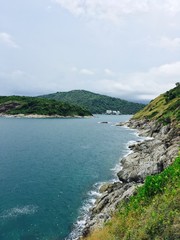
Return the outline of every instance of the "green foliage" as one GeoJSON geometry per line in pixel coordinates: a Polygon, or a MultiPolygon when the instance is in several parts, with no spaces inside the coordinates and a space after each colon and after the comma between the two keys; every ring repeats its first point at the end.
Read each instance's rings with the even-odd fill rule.
{"type": "Polygon", "coordinates": [[[176,83],[176,87],[175,88],[171,90],[166,92],[164,95],[164,96],[166,103],[167,103],[173,99],[177,97],[180,97],[180,84],[178,83],[176,83]]]}
{"type": "Polygon", "coordinates": [[[143,187],[139,188],[139,191],[137,195],[131,200],[133,202],[135,198],[136,199],[140,200],[141,199],[147,200],[157,194],[162,193],[166,190],[166,186],[169,182],[170,183],[177,187],[178,182],[180,178],[180,156],[178,157],[177,157],[174,163],[163,171],[162,173],[152,176],[147,176],[144,184],[143,187]]]}
{"type": "Polygon", "coordinates": [[[82,108],[81,107],[66,103],[60,102],[58,102],[54,100],[44,99],[33,97],[8,96],[10,97],[0,97],[0,113],[15,115],[16,114],[30,114],[47,115],[74,116],[76,115],[81,116],[87,116],[92,114],[89,111],[82,108]]]}
{"type": "MultiPolygon", "coordinates": [[[[130,199],[129,203],[124,203],[120,206],[119,211],[118,217],[121,219],[122,215],[125,220],[129,217],[132,217],[133,213],[139,217],[144,219],[144,226],[140,222],[141,228],[139,234],[146,236],[144,239],[179,239],[173,236],[171,228],[179,212],[177,205],[179,197],[180,177],[180,155],[172,165],[165,169],[162,173],[152,176],[148,176],[145,181],[144,185],[138,189],[137,194],[130,199]],[[168,238],[161,238],[161,234],[162,235],[168,238]],[[147,219],[147,213],[149,217],[147,219]]],[[[134,229],[129,231],[131,237],[129,238],[127,237],[128,233],[125,233],[126,238],[122,239],[134,239],[134,229]]]]}
{"type": "Polygon", "coordinates": [[[177,121],[177,123],[180,119],[180,84],[176,84],[176,87],[170,90],[156,98],[152,101],[142,110],[136,114],[135,114],[133,118],[138,120],[139,119],[145,118],[149,120],[157,120],[165,125],[168,124],[173,121],[177,121]]]}
{"type": "Polygon", "coordinates": [[[121,112],[121,114],[133,114],[141,109],[145,106],[144,104],[134,103],[123,100],[116,98],[110,97],[103,95],[93,93],[88,91],[80,90],[73,90],[75,91],[65,92],[59,92],[52,94],[41,96],[40,97],[51,99],[54,99],[58,101],[64,101],[62,102],[72,103],[76,104],[89,110],[90,112],[95,113],[101,114],[106,112],[106,110],[116,110],[121,112]]]}
{"type": "Polygon", "coordinates": [[[180,217],[180,204],[179,206],[180,198],[180,153],[172,165],[165,169],[162,173],[152,176],[147,177],[143,186],[137,189],[136,195],[130,198],[129,202],[122,202],[119,206],[118,212],[114,216],[111,221],[106,224],[103,229],[95,232],[89,237],[86,239],[91,240],[137,240],[135,239],[144,240],[176,240],[180,239],[180,217]]]}

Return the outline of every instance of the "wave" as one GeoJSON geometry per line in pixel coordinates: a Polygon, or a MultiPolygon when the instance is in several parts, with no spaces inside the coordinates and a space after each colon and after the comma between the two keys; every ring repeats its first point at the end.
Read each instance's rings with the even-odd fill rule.
{"type": "Polygon", "coordinates": [[[128,143],[124,144],[124,149],[122,151],[122,157],[120,157],[119,162],[115,165],[116,166],[110,169],[113,172],[114,178],[112,181],[114,182],[118,180],[118,178],[117,173],[122,170],[121,160],[126,157],[133,152],[129,147],[130,146],[136,143],[137,143],[137,141],[132,140],[128,141],[128,143]]]}
{"type": "Polygon", "coordinates": [[[99,197],[102,195],[99,191],[100,187],[105,183],[103,182],[99,183],[95,183],[93,186],[92,190],[87,193],[87,198],[84,202],[82,207],[80,208],[79,212],[79,216],[76,221],[73,227],[73,229],[71,233],[69,235],[65,240],[78,240],[79,238],[82,234],[82,232],[86,224],[90,218],[90,210],[94,205],[98,197],[99,197]]]}
{"type": "MultiPolygon", "coordinates": [[[[132,132],[130,134],[134,135],[138,138],[138,142],[141,142],[145,140],[152,140],[155,138],[153,137],[147,137],[149,136],[146,137],[138,135],[140,134],[138,130],[136,129],[132,129],[127,126],[122,126],[123,128],[128,130],[132,132]]],[[[136,140],[135,142],[137,142],[136,140]]]]}
{"type": "Polygon", "coordinates": [[[118,177],[117,178],[117,174],[121,169],[122,171],[122,167],[120,162],[116,164],[115,167],[110,169],[113,173],[115,179],[111,180],[114,181],[112,182],[117,181],[118,177]]]}
{"type": "Polygon", "coordinates": [[[36,213],[38,209],[38,207],[33,205],[25,205],[27,206],[20,207],[16,207],[6,210],[1,213],[0,218],[15,218],[19,216],[26,215],[31,215],[36,213]]]}
{"type": "MultiPolygon", "coordinates": [[[[87,197],[79,211],[78,217],[74,225],[73,226],[73,230],[65,240],[79,240],[86,225],[89,222],[91,214],[91,209],[95,204],[97,199],[102,195],[99,191],[100,187],[108,182],[99,182],[101,183],[95,183],[91,191],[88,192],[87,197]]],[[[133,132],[129,134],[135,135],[138,139],[133,141],[132,140],[125,144],[122,153],[122,157],[120,157],[119,161],[115,166],[114,168],[110,169],[110,170],[114,172],[114,178],[108,181],[109,182],[107,183],[111,183],[117,182],[118,178],[117,174],[122,168],[121,162],[122,158],[126,157],[133,152],[129,147],[130,145],[135,144],[144,140],[143,136],[142,138],[138,135],[137,130],[133,129],[128,128],[130,127],[122,126],[129,131],[133,132]]],[[[97,122],[100,123],[102,122],[97,122]]],[[[115,125],[110,125],[113,126],[115,125]]]]}
{"type": "MultiPolygon", "coordinates": [[[[90,211],[95,204],[97,199],[103,194],[99,191],[101,187],[101,186],[107,183],[107,180],[106,182],[102,182],[96,183],[94,184],[92,190],[87,193],[87,198],[84,202],[82,206],[79,211],[78,217],[74,225],[73,226],[73,230],[65,240],[79,240],[79,239],[82,235],[82,233],[87,223],[88,222],[89,222],[91,214],[91,211],[90,211]]],[[[108,183],[112,183],[117,182],[118,179],[117,174],[122,168],[120,161],[119,163],[117,163],[115,167],[111,169],[110,170],[114,172],[114,178],[108,181],[108,183]]],[[[128,148],[123,150],[123,156],[127,156],[132,151],[128,148]]]]}

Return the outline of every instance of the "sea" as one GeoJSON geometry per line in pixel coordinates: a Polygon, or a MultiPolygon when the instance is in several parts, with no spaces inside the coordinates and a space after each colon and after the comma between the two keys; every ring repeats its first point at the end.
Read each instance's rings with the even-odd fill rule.
{"type": "Polygon", "coordinates": [[[81,119],[35,119],[13,118],[0,118],[0,240],[74,240],[80,233],[90,209],[99,195],[98,189],[104,182],[117,180],[116,174],[120,166],[120,159],[129,152],[128,145],[131,141],[138,141],[138,136],[134,131],[124,127],[118,127],[114,124],[121,121],[126,121],[132,116],[128,115],[111,116],[103,115],[95,115],[94,117],[81,119]]]}

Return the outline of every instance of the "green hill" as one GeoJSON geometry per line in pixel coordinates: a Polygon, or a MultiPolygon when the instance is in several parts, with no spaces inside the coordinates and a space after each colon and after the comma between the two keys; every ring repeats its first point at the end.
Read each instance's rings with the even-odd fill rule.
{"type": "Polygon", "coordinates": [[[88,111],[78,106],[73,105],[68,103],[58,102],[54,100],[44,99],[33,97],[10,96],[1,96],[0,99],[0,113],[3,114],[15,115],[18,114],[23,114],[27,115],[32,114],[43,115],[47,115],[52,116],[50,115],[69,116],[88,116],[92,114],[88,111]]]}
{"type": "Polygon", "coordinates": [[[65,102],[70,103],[76,104],[89,110],[90,112],[98,114],[102,114],[106,112],[106,110],[111,110],[120,111],[122,115],[123,114],[133,114],[140,110],[145,106],[144,104],[136,103],[131,102],[117,98],[107,96],[98,94],[83,90],[72,90],[74,91],[66,92],[59,92],[52,94],[40,96],[41,97],[65,102]]]}
{"type": "Polygon", "coordinates": [[[179,121],[180,119],[180,84],[178,83],[177,82],[177,86],[156,98],[152,101],[143,109],[134,115],[133,118],[134,119],[138,120],[139,119],[145,118],[151,120],[156,120],[161,121],[165,123],[169,123],[173,121],[179,121]]]}

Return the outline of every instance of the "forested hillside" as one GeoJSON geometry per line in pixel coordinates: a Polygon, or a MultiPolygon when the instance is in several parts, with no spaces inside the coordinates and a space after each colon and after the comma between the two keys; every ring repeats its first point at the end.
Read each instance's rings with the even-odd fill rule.
{"type": "Polygon", "coordinates": [[[145,106],[144,104],[136,103],[131,102],[117,98],[107,96],[98,94],[83,90],[72,90],[74,91],[66,92],[59,92],[47,95],[39,96],[41,97],[65,102],[70,103],[76,104],[89,110],[90,112],[98,114],[102,114],[106,112],[106,110],[111,110],[120,111],[121,114],[133,114],[140,110],[145,106]]]}
{"type": "Polygon", "coordinates": [[[81,107],[66,103],[60,102],[58,102],[54,100],[44,99],[31,97],[11,96],[5,97],[7,96],[1,96],[0,99],[0,113],[9,115],[22,114],[28,115],[29,114],[46,115],[73,116],[87,116],[92,114],[89,111],[82,108],[81,107]]]}

